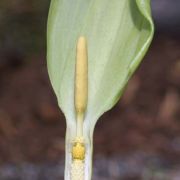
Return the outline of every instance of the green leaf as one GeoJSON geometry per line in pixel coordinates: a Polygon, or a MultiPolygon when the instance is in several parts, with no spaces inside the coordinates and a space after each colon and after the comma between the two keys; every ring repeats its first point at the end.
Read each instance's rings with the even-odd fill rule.
{"type": "Polygon", "coordinates": [[[64,113],[67,121],[67,141],[71,141],[75,133],[76,123],[74,104],[74,82],[76,51],[76,45],[78,37],[83,35],[87,38],[88,46],[88,104],[84,124],[84,131],[89,139],[90,143],[92,143],[92,136],[94,127],[97,120],[102,114],[114,106],[121,96],[124,89],[129,79],[136,69],[144,56],[149,46],[152,39],[154,30],[150,8],[150,0],[63,0],[52,0],[49,13],[48,26],[48,45],[47,49],[48,69],[51,82],[58,100],[58,103],[61,109],[64,113]]]}

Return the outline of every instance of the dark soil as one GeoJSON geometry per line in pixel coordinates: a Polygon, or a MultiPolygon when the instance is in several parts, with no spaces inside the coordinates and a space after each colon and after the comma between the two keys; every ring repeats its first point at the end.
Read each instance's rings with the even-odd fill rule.
{"type": "MultiPolygon", "coordinates": [[[[95,157],[102,156],[108,158],[116,156],[121,157],[129,155],[139,151],[150,155],[154,154],[172,166],[176,165],[180,166],[180,75],[180,42],[178,38],[173,38],[169,36],[157,34],[148,53],[140,67],[131,80],[120,102],[110,111],[104,114],[97,124],[94,137],[94,151],[95,157]]],[[[1,61],[0,68],[0,165],[8,163],[21,163],[25,162],[34,163],[57,162],[64,157],[65,118],[58,108],[56,99],[49,81],[47,71],[45,59],[45,55],[34,56],[24,59],[24,57],[15,52],[14,54],[7,53],[0,55],[5,60],[1,61]]]]}
{"type": "MultiPolygon", "coordinates": [[[[179,53],[180,44],[177,40],[166,37],[156,37],[147,56],[139,69],[129,84],[123,97],[114,109],[105,114],[98,122],[95,133],[95,154],[102,153],[109,154],[127,152],[137,150],[142,150],[152,152],[156,152],[171,155],[179,153],[173,145],[177,140],[180,134],[179,117],[180,113],[179,111],[180,85],[179,81],[180,75],[180,51],[179,53]]],[[[35,161],[57,159],[60,155],[64,156],[64,146],[65,120],[58,108],[55,96],[52,89],[48,78],[44,55],[37,57],[32,57],[25,61],[20,59],[20,57],[6,57],[10,60],[1,65],[1,75],[0,81],[1,85],[0,92],[0,130],[1,134],[0,139],[0,156],[1,162],[10,161],[35,161]]]]}

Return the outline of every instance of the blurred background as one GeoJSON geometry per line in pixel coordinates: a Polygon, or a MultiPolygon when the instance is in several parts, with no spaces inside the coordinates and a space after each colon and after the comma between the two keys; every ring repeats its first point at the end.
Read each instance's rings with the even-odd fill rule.
{"type": "MultiPolygon", "coordinates": [[[[180,10],[180,0],[152,0],[153,15],[156,26],[156,31],[154,39],[150,49],[139,69],[131,80],[120,102],[110,111],[103,116],[97,124],[94,137],[94,175],[93,180],[180,180],[180,10]]],[[[46,66],[46,24],[49,5],[49,0],[31,0],[27,1],[23,0],[1,0],[0,3],[0,180],[63,180],[64,160],[65,118],[58,108],[55,96],[49,81],[46,66]]]]}

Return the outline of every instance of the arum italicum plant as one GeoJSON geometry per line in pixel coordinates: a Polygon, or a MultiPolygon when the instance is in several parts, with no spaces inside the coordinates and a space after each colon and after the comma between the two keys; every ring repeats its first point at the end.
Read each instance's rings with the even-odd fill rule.
{"type": "Polygon", "coordinates": [[[138,66],[146,52],[152,40],[154,29],[151,15],[150,0],[51,0],[48,22],[48,41],[47,48],[48,70],[51,82],[54,90],[57,97],[59,106],[65,115],[67,127],[66,134],[66,147],[65,180],[90,180],[92,171],[93,132],[96,122],[103,113],[112,108],[119,99],[128,81],[138,66]]]}

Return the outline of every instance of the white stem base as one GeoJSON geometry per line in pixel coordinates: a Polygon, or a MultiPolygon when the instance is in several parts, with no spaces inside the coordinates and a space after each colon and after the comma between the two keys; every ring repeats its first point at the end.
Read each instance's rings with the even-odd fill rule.
{"type": "Polygon", "coordinates": [[[79,160],[76,160],[72,162],[71,167],[71,171],[70,169],[71,173],[71,180],[84,180],[85,178],[84,179],[85,174],[84,176],[85,170],[85,165],[83,161],[79,160]]]}
{"type": "Polygon", "coordinates": [[[85,155],[85,159],[82,161],[77,160],[73,160],[72,155],[73,140],[72,139],[68,131],[67,129],[66,138],[66,146],[65,171],[65,180],[91,180],[92,172],[92,142],[90,142],[90,140],[85,138],[85,146],[86,150],[85,155]],[[78,177],[80,178],[77,178],[78,177]]]}

